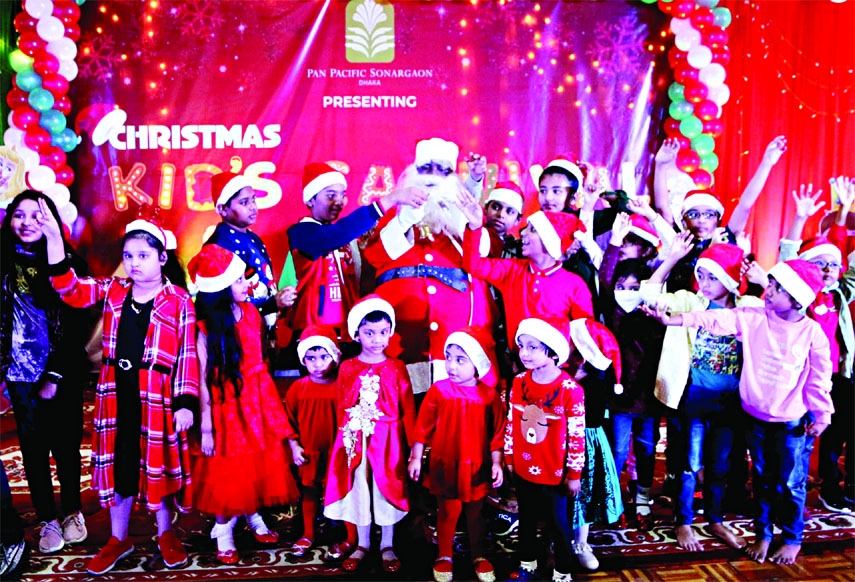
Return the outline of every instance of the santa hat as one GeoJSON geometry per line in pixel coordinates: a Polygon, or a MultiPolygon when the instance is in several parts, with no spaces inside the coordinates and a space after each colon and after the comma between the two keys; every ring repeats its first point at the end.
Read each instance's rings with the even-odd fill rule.
{"type": "Polygon", "coordinates": [[[541,175],[546,172],[551,168],[559,168],[569,173],[577,179],[580,186],[583,183],[584,179],[581,169],[573,162],[561,156],[559,156],[548,164],[541,175]]]}
{"type": "Polygon", "coordinates": [[[170,231],[164,229],[160,226],[148,220],[142,219],[137,219],[125,225],[125,233],[127,234],[133,231],[143,231],[149,234],[158,240],[163,246],[165,250],[175,250],[177,247],[177,241],[175,235],[170,231]]]}
{"type": "Polygon", "coordinates": [[[475,367],[479,378],[484,378],[491,367],[491,362],[486,350],[493,348],[493,339],[486,333],[484,329],[476,326],[467,326],[450,334],[446,340],[444,348],[447,350],[449,345],[453,344],[459,346],[466,354],[472,362],[475,367]]]}
{"type": "Polygon", "coordinates": [[[702,190],[694,190],[687,193],[681,207],[681,216],[693,208],[704,207],[709,207],[717,211],[720,216],[724,214],[724,208],[720,201],[714,196],[707,192],[702,190]]]}
{"type": "Polygon", "coordinates": [[[439,138],[431,138],[417,142],[414,164],[417,167],[430,163],[432,161],[448,161],[452,168],[456,167],[459,151],[459,147],[452,142],[439,138]]]}
{"type": "Polygon", "coordinates": [[[188,263],[188,272],[200,292],[213,293],[220,291],[229,287],[245,273],[246,267],[245,262],[232,252],[213,244],[202,246],[201,251],[188,263]]]}
{"type": "Polygon", "coordinates": [[[304,169],[302,182],[303,190],[303,200],[305,204],[322,190],[333,185],[340,185],[346,188],[347,184],[345,177],[342,173],[336,170],[328,164],[320,162],[316,162],[307,164],[304,169]]]}
{"type": "Polygon", "coordinates": [[[301,334],[297,347],[298,360],[302,363],[306,355],[307,351],[313,348],[323,348],[331,355],[335,362],[339,362],[341,353],[337,343],[336,333],[332,327],[327,325],[322,324],[320,325],[309,325],[301,334]]]}
{"type": "Polygon", "coordinates": [[[359,327],[363,319],[369,314],[376,311],[381,311],[388,315],[391,321],[391,332],[394,333],[396,320],[394,309],[390,303],[375,294],[370,294],[365,297],[355,304],[348,314],[347,319],[348,330],[349,334],[352,338],[356,338],[359,327]]]}
{"type": "Polygon", "coordinates": [[[630,218],[631,225],[629,231],[631,233],[649,243],[654,247],[660,246],[661,240],[650,222],[642,216],[637,214],[632,214],[630,218]]]}
{"type": "Polygon", "coordinates": [[[570,248],[578,234],[585,232],[584,224],[573,214],[561,212],[543,211],[538,211],[527,218],[527,223],[534,227],[541,239],[548,254],[556,260],[561,260],[562,256],[570,248]]]}
{"type": "Polygon", "coordinates": [[[248,186],[252,187],[248,177],[230,172],[222,172],[213,176],[211,180],[212,198],[216,201],[214,206],[226,205],[239,191],[248,186]]]}
{"type": "Polygon", "coordinates": [[[838,263],[842,263],[842,254],[840,250],[837,246],[830,242],[828,238],[824,236],[818,236],[803,243],[800,249],[799,259],[807,261],[811,261],[817,257],[823,255],[831,255],[838,263]]]}
{"type": "Polygon", "coordinates": [[[585,361],[598,370],[605,371],[610,365],[614,366],[614,370],[616,379],[615,392],[620,395],[623,391],[621,383],[621,376],[622,372],[620,350],[617,340],[607,327],[589,318],[570,321],[570,337],[577,351],[581,354],[585,361]]]}
{"type": "Polygon", "coordinates": [[[497,201],[514,209],[521,214],[524,200],[524,196],[519,186],[512,182],[507,181],[497,183],[495,187],[488,196],[486,202],[497,201]]]}
{"type": "Polygon", "coordinates": [[[521,321],[516,331],[515,340],[518,341],[521,335],[530,335],[548,347],[557,354],[558,360],[557,365],[561,367],[568,359],[570,354],[569,331],[567,321],[559,318],[546,317],[542,318],[528,318],[521,321]]]}
{"type": "Polygon", "coordinates": [[[698,268],[702,267],[708,271],[730,292],[736,292],[740,285],[742,264],[745,252],[737,245],[726,243],[712,245],[703,251],[697,260],[694,271],[697,277],[698,268]]]}
{"type": "Polygon", "coordinates": [[[805,308],[814,302],[817,295],[824,285],[821,268],[811,263],[800,259],[796,259],[775,264],[769,271],[768,276],[773,277],[795,301],[805,308]]]}

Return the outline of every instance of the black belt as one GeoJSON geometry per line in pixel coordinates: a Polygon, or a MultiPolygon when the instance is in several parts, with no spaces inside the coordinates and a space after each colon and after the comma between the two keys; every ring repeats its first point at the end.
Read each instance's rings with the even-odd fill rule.
{"type": "MultiPolygon", "coordinates": [[[[120,359],[105,357],[103,360],[103,364],[113,366],[125,371],[129,371],[134,368],[133,363],[129,360],[124,358],[120,359]]],[[[136,367],[138,369],[149,369],[169,375],[172,373],[172,368],[162,364],[149,362],[141,362],[136,367]]]]}
{"type": "Polygon", "coordinates": [[[377,277],[377,284],[380,285],[393,279],[402,278],[431,278],[436,279],[448,286],[460,292],[466,292],[468,289],[469,278],[465,271],[459,268],[441,267],[426,265],[413,266],[394,268],[386,271],[377,277]]]}

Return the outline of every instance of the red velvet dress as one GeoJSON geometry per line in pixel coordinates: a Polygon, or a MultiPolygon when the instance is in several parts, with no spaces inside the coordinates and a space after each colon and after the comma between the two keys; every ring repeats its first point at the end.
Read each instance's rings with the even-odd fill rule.
{"type": "Polygon", "coordinates": [[[308,486],[323,484],[326,480],[329,463],[329,455],[337,434],[336,415],[336,383],[323,384],[317,383],[307,376],[300,379],[291,386],[286,394],[285,403],[286,414],[297,439],[304,450],[304,455],[309,461],[297,469],[302,484],[308,486]]]}
{"type": "MultiPolygon", "coordinates": [[[[280,397],[262,359],[261,336],[261,320],[258,310],[249,303],[242,303],[241,307],[243,315],[235,328],[245,355],[240,367],[244,386],[236,399],[231,383],[226,384],[224,392],[217,386],[211,387],[211,410],[214,435],[215,455],[206,457],[195,447],[193,474],[199,485],[195,490],[195,507],[205,513],[230,516],[255,512],[260,507],[291,503],[299,499],[299,492],[290,470],[290,454],[286,455],[284,439],[292,434],[280,397]]],[[[200,330],[205,331],[204,322],[199,322],[200,330]]]]}
{"type": "Polygon", "coordinates": [[[496,390],[479,381],[475,386],[460,386],[447,379],[435,383],[428,391],[420,408],[414,438],[414,442],[422,442],[431,447],[428,472],[425,478],[425,484],[433,495],[468,502],[483,499],[491,487],[491,451],[503,451],[505,417],[502,403],[496,390]]]}

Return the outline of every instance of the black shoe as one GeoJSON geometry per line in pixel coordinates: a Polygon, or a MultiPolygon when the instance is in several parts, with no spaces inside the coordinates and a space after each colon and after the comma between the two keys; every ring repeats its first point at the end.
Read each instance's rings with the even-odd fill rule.
{"type": "Polygon", "coordinates": [[[849,514],[853,513],[853,505],[844,501],[843,496],[835,496],[827,495],[825,498],[821,492],[819,498],[820,503],[830,512],[849,514]]]}
{"type": "Polygon", "coordinates": [[[26,541],[22,539],[18,544],[0,545],[0,576],[4,580],[18,580],[29,562],[29,549],[26,541]]]}
{"type": "Polygon", "coordinates": [[[518,515],[504,512],[499,512],[496,516],[491,525],[490,530],[494,535],[502,537],[510,534],[518,529],[519,522],[518,515]]]}

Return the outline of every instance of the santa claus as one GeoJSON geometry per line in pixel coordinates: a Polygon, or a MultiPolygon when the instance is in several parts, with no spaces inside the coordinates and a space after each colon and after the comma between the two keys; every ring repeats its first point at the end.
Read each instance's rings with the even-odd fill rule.
{"type": "MultiPolygon", "coordinates": [[[[465,186],[478,200],[481,190],[470,178],[465,185],[455,171],[459,150],[456,144],[437,138],[417,142],[415,162],[405,170],[397,185],[399,189],[416,188],[428,194],[427,202],[420,208],[402,207],[388,211],[381,220],[365,251],[365,257],[377,270],[377,293],[393,305],[397,319],[396,335],[387,353],[391,356],[400,358],[409,366],[415,393],[424,392],[434,382],[445,377],[444,357],[444,343],[449,334],[466,325],[477,325],[492,331],[495,306],[485,282],[473,278],[462,269],[462,240],[467,221],[460,207],[460,192],[465,186]]],[[[485,236],[481,246],[484,255],[489,251],[489,237],[485,236]]]]}

